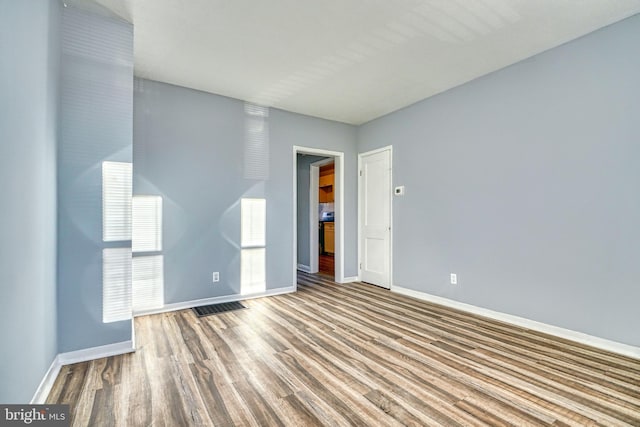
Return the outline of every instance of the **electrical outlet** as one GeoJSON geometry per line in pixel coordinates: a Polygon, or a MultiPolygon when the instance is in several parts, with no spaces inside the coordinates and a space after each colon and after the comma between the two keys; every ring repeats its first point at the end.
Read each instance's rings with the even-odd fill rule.
{"type": "Polygon", "coordinates": [[[220,277],[219,272],[213,272],[212,279],[213,282],[218,282],[220,281],[220,277]]]}
{"type": "Polygon", "coordinates": [[[451,273],[450,276],[450,283],[454,285],[457,284],[457,274],[453,273],[451,273]]]}

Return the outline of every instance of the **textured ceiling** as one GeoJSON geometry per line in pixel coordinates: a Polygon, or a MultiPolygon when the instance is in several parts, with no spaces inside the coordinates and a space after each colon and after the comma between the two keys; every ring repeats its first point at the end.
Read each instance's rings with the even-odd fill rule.
{"type": "Polygon", "coordinates": [[[67,0],[72,4],[88,7],[99,5],[134,24],[135,75],[141,77],[179,85],[304,114],[354,124],[363,123],[506,66],[640,12],[640,0],[243,0],[67,0]]]}

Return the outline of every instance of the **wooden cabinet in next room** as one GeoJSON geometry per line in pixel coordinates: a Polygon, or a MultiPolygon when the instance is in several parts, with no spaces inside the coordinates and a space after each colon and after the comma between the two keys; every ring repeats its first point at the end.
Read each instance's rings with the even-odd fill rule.
{"type": "Polygon", "coordinates": [[[335,231],[334,233],[335,228],[333,222],[324,222],[324,252],[332,254],[335,252],[335,231]]]}
{"type": "Polygon", "coordinates": [[[321,166],[319,174],[319,203],[330,203],[334,202],[334,193],[333,189],[334,185],[334,165],[332,164],[321,166]]]}

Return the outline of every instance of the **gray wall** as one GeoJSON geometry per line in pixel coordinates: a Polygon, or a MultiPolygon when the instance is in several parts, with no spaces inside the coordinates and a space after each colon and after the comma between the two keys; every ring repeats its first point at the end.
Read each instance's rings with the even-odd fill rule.
{"type": "Polygon", "coordinates": [[[640,16],[634,17],[359,127],[359,152],[394,144],[394,185],[406,185],[406,196],[394,199],[394,284],[636,346],[640,345],[640,285],[640,166],[640,81],[640,16]],[[458,286],[448,285],[451,272],[458,273],[458,286]]]}
{"type": "Polygon", "coordinates": [[[309,247],[310,243],[309,234],[309,203],[310,181],[310,165],[315,162],[325,159],[325,157],[297,154],[297,238],[298,242],[297,251],[298,263],[306,266],[310,266],[310,254],[309,247]]]}
{"type": "MultiPolygon", "coordinates": [[[[268,174],[262,178],[246,178],[245,150],[251,142],[245,139],[247,119],[242,101],[148,80],[136,80],[134,100],[134,194],[162,195],[164,201],[163,230],[165,304],[218,296],[239,294],[240,290],[240,200],[244,197],[264,197],[267,201],[267,289],[292,286],[293,228],[293,144],[345,152],[347,181],[346,197],[355,201],[356,190],[355,171],[357,166],[355,146],[355,127],[271,109],[268,118],[268,154],[261,157],[268,174]],[[220,282],[214,286],[211,281],[212,271],[220,271],[220,282]]],[[[346,273],[356,275],[355,203],[349,202],[347,219],[348,237],[346,273]]]]}
{"type": "MultiPolygon", "coordinates": [[[[356,277],[358,273],[357,258],[357,174],[356,127],[278,110],[272,110],[272,140],[276,140],[288,147],[284,151],[290,155],[291,147],[293,145],[344,152],[344,243],[345,247],[344,256],[344,277],[356,277]]],[[[287,180],[291,180],[292,172],[289,167],[287,171],[287,180]]],[[[285,190],[291,188],[291,183],[286,183],[285,190]]],[[[292,203],[290,196],[288,204],[292,203]]]]}
{"type": "Polygon", "coordinates": [[[60,8],[57,1],[18,1],[0,0],[0,184],[0,197],[2,204],[0,211],[0,321],[0,340],[2,347],[0,354],[0,403],[28,403],[57,353],[56,320],[56,155],[58,97],[60,8]]]}
{"type": "Polygon", "coordinates": [[[129,24],[68,7],[64,9],[63,18],[60,142],[58,154],[58,323],[59,353],[131,340],[131,320],[109,323],[102,323],[102,249],[108,246],[130,246],[132,242],[102,243],[102,183],[101,170],[103,161],[132,162],[133,82],[133,27],[129,24]]]}

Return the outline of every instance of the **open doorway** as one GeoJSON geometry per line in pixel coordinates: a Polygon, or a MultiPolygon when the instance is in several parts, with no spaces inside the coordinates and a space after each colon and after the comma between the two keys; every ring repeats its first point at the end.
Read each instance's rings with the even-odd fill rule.
{"type": "Polygon", "coordinates": [[[294,250],[295,258],[293,275],[295,280],[297,270],[314,274],[320,272],[333,277],[339,283],[344,281],[343,258],[343,175],[343,153],[303,147],[294,147],[294,250]]]}
{"type": "Polygon", "coordinates": [[[309,169],[310,181],[309,189],[310,209],[310,229],[316,222],[318,230],[317,234],[311,229],[309,250],[310,254],[310,269],[312,273],[317,272],[335,279],[335,162],[333,158],[325,158],[311,164],[309,169]],[[317,210],[317,221],[315,214],[317,210]]]}

